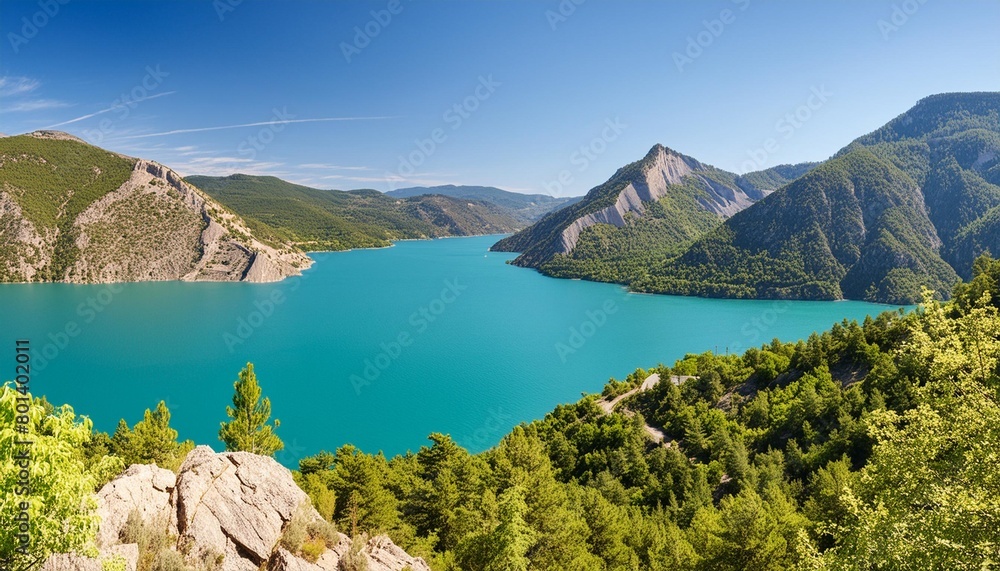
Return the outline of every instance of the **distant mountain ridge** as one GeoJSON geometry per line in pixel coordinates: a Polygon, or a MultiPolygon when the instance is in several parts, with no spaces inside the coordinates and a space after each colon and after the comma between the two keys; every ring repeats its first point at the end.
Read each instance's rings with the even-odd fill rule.
{"type": "Polygon", "coordinates": [[[635,285],[640,290],[731,297],[768,297],[822,299],[850,298],[893,303],[911,303],[920,300],[922,287],[929,287],[946,298],[959,277],[970,277],[974,259],[983,252],[1000,253],[1000,93],[955,93],[929,96],[881,128],[852,142],[821,166],[737,216],[694,244],[686,253],[635,285]]]}
{"type": "Polygon", "coordinates": [[[372,189],[346,191],[317,189],[288,182],[275,177],[235,174],[226,177],[190,176],[186,180],[237,212],[260,232],[290,242],[307,251],[330,250],[389,246],[393,240],[508,233],[524,225],[507,209],[485,201],[451,197],[438,194],[407,197],[393,197],[372,189]]]}
{"type": "Polygon", "coordinates": [[[643,159],[619,169],[607,182],[591,190],[581,201],[546,216],[536,224],[495,244],[493,250],[521,252],[514,264],[537,268],[548,274],[563,277],[583,277],[605,281],[624,281],[641,267],[663,257],[676,256],[690,242],[719,225],[725,219],[750,206],[790,179],[808,170],[814,164],[788,165],[742,176],[713,167],[661,145],[654,145],[643,159]]]}
{"type": "Polygon", "coordinates": [[[518,222],[527,225],[537,220],[549,212],[579,201],[583,197],[555,197],[543,194],[525,194],[503,190],[495,187],[485,186],[470,186],[443,185],[427,187],[411,187],[388,191],[386,195],[401,198],[435,194],[457,198],[479,200],[509,209],[518,222]]]}

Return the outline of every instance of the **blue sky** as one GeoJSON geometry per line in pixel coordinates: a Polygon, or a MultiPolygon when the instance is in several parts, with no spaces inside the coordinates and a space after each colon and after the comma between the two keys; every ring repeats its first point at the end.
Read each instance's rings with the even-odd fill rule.
{"type": "Polygon", "coordinates": [[[664,2],[576,0],[558,2],[390,0],[318,2],[234,0],[170,1],[2,0],[0,14],[0,131],[11,134],[46,128],[62,129],[108,149],[163,162],[186,175],[243,172],[272,175],[322,188],[391,188],[429,184],[478,184],[564,196],[582,194],[659,143],[736,173],[779,164],[826,158],[854,138],[875,129],[927,95],[944,91],[1000,91],[1000,3],[994,1],[890,0],[783,1],[729,0],[664,2]]]}

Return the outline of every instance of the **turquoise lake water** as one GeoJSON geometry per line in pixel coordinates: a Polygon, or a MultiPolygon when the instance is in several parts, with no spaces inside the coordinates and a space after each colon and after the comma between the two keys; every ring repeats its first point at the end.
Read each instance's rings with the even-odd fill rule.
{"type": "Polygon", "coordinates": [[[132,425],[160,400],[166,400],[181,437],[222,449],[216,437],[241,366],[252,360],[287,448],[277,458],[292,467],[300,457],[351,442],[365,451],[392,455],[421,447],[430,432],[446,432],[473,452],[490,448],[516,423],[542,417],[557,404],[576,401],[583,392],[598,392],[610,377],[621,378],[636,368],[671,363],[689,352],[741,350],[773,339],[797,340],[846,318],[860,320],[893,307],[857,302],[789,302],[726,300],[628,294],[620,286],[546,277],[505,263],[513,255],[486,252],[497,236],[402,242],[388,249],[314,254],[316,262],[303,276],[272,284],[162,282],[110,285],[33,284],[0,286],[0,343],[9,362],[0,369],[13,376],[15,339],[28,338],[33,349],[32,391],[91,417],[98,429],[112,431],[122,416],[132,425]]]}

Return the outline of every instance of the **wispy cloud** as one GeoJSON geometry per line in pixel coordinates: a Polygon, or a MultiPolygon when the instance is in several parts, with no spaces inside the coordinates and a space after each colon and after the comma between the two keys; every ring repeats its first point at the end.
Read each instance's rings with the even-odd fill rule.
{"type": "Polygon", "coordinates": [[[155,133],[151,133],[126,137],[122,137],[121,140],[146,138],[198,132],[245,128],[270,125],[297,123],[310,123],[344,121],[381,120],[399,118],[394,116],[371,116],[367,117],[336,117],[266,121],[233,125],[180,129],[155,133]]]}
{"type": "Polygon", "coordinates": [[[0,79],[0,96],[5,96],[19,95],[33,91],[39,87],[40,83],[36,80],[27,77],[9,76],[2,76],[0,79]]]}
{"type": "Polygon", "coordinates": [[[265,175],[287,177],[289,173],[283,170],[284,163],[278,162],[254,161],[248,158],[224,157],[199,157],[186,161],[169,163],[172,168],[184,176],[195,175],[218,176],[226,176],[237,173],[256,175],[265,175]]]}
{"type": "MultiPolygon", "coordinates": [[[[111,106],[92,113],[87,114],[65,121],[48,126],[46,129],[50,129],[74,123],[88,119],[92,117],[120,109],[126,105],[122,103],[117,103],[111,106]]],[[[169,91],[141,98],[130,100],[130,105],[133,104],[169,95],[176,93],[176,91],[169,91]]]]}
{"type": "Polygon", "coordinates": [[[49,109],[66,107],[70,105],[64,102],[48,99],[37,99],[35,100],[26,100],[3,106],[3,110],[9,112],[28,112],[49,109]]]}
{"type": "Polygon", "coordinates": [[[370,167],[364,166],[343,166],[318,163],[306,163],[298,165],[301,168],[312,169],[335,170],[360,171],[367,171],[374,170],[370,167]]]}

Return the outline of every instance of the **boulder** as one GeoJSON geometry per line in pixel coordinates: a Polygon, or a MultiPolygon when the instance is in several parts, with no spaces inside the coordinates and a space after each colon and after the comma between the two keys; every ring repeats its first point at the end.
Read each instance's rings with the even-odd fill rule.
{"type": "Polygon", "coordinates": [[[158,517],[167,518],[170,511],[170,497],[176,483],[175,473],[152,465],[132,465],[121,475],[104,486],[97,494],[97,515],[102,519],[96,543],[100,546],[110,546],[118,543],[121,531],[128,519],[130,512],[137,510],[145,522],[158,517]]]}
{"type": "MultiPolygon", "coordinates": [[[[352,547],[352,540],[344,534],[337,533],[335,545],[328,547],[313,564],[280,546],[281,536],[297,511],[304,509],[306,522],[322,521],[305,493],[295,484],[290,471],[271,458],[243,452],[214,453],[208,446],[199,446],[188,454],[177,475],[152,465],[133,465],[98,492],[98,513],[101,517],[98,541],[100,556],[96,559],[74,554],[55,554],[45,562],[41,571],[106,571],[102,567],[108,559],[119,555],[125,559],[125,571],[136,571],[139,554],[137,545],[119,545],[121,531],[133,509],[147,522],[162,523],[162,530],[171,536],[170,548],[182,552],[187,563],[195,567],[208,562],[217,571],[338,571],[341,560],[352,547]]],[[[399,571],[408,567],[414,571],[431,571],[423,559],[411,557],[386,536],[376,536],[366,541],[360,551],[366,557],[369,571],[399,571]]]]}
{"type": "Polygon", "coordinates": [[[388,536],[381,535],[370,538],[362,550],[368,558],[368,571],[398,571],[408,566],[414,571],[432,571],[422,558],[414,558],[409,555],[401,548],[394,544],[388,536]]]}
{"type": "Polygon", "coordinates": [[[178,532],[181,538],[199,552],[213,551],[225,554],[221,571],[254,570],[269,559],[285,525],[300,505],[309,504],[308,496],[295,484],[289,471],[272,458],[243,452],[231,452],[216,454],[206,446],[199,446],[190,453],[181,467],[174,496],[178,532]]]}

